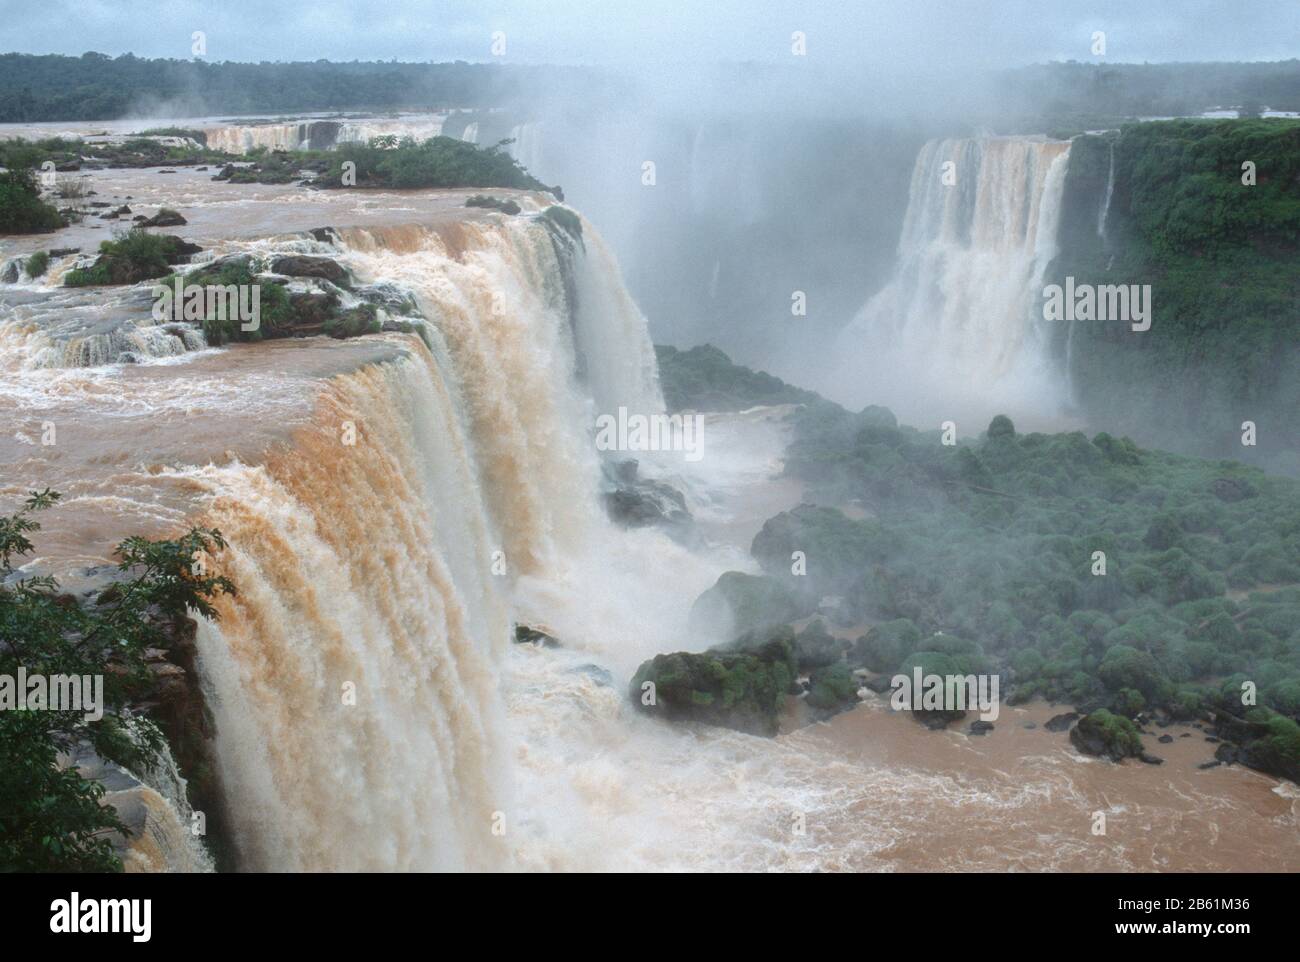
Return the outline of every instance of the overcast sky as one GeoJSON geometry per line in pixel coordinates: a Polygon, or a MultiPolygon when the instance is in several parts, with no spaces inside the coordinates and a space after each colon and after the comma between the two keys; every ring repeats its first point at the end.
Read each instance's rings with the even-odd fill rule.
{"type": "Polygon", "coordinates": [[[505,33],[505,62],[645,65],[731,61],[789,61],[792,31],[807,35],[807,59],[832,67],[1005,66],[1059,59],[1096,60],[1090,50],[1094,30],[1106,32],[1106,61],[1275,60],[1300,56],[1300,0],[859,0],[332,0],[0,0],[0,51],[77,54],[92,50],[110,54],[189,58],[193,31],[206,33],[209,60],[493,60],[492,33],[505,33]]]}

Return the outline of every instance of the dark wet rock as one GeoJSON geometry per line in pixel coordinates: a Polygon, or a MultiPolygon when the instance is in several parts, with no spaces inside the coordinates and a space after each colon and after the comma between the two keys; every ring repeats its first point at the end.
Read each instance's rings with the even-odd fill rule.
{"type": "Polygon", "coordinates": [[[867,679],[863,684],[867,689],[877,694],[886,694],[890,692],[892,688],[891,683],[891,677],[885,673],[872,678],[867,679]]]}
{"type": "Polygon", "coordinates": [[[1167,744],[1175,742],[1173,736],[1166,734],[1159,736],[1158,741],[1163,744],[1167,744]]]}
{"type": "Polygon", "coordinates": [[[1144,751],[1137,756],[1141,762],[1151,765],[1159,765],[1164,763],[1164,759],[1144,751]]]}
{"type": "Polygon", "coordinates": [[[53,248],[48,252],[51,258],[55,258],[80,253],[82,249],[79,247],[72,247],[68,248],[53,248]]]}
{"type": "Polygon", "coordinates": [[[1226,764],[1233,764],[1241,761],[1241,753],[1236,745],[1229,743],[1221,743],[1216,750],[1215,757],[1219,762],[1226,764]]]}
{"type": "Polygon", "coordinates": [[[521,207],[514,201],[509,199],[503,200],[494,196],[480,195],[474,195],[467,199],[464,206],[472,208],[484,208],[498,211],[507,215],[518,215],[521,211],[521,207]]]}
{"type": "Polygon", "coordinates": [[[639,476],[639,463],[633,458],[604,465],[605,490],[602,494],[602,500],[611,519],[624,527],[635,528],[653,526],[678,527],[690,524],[693,519],[686,505],[685,495],[668,483],[639,476]]]}
{"type": "Polygon", "coordinates": [[[339,236],[335,228],[328,227],[313,228],[308,232],[315,240],[337,246],[339,240],[339,236]]]}
{"type": "Polygon", "coordinates": [[[545,632],[519,623],[515,628],[514,642],[520,644],[530,644],[539,645],[546,648],[558,648],[562,647],[557,639],[545,632]]]}
{"type": "Polygon", "coordinates": [[[1198,769],[1205,770],[1216,768],[1221,766],[1223,763],[1217,760],[1207,762],[1197,765],[1198,769]]]}
{"type": "Polygon", "coordinates": [[[418,303],[413,293],[394,284],[382,282],[376,284],[354,287],[353,294],[370,304],[384,309],[388,314],[408,316],[416,316],[420,314],[418,303]]]}
{"type": "Polygon", "coordinates": [[[1130,720],[1102,708],[1081,718],[1070,731],[1070,740],[1074,747],[1083,754],[1100,757],[1108,757],[1115,762],[1128,757],[1139,757],[1144,754],[1140,738],[1136,728],[1130,720]]]}
{"type": "Polygon", "coordinates": [[[1239,718],[1221,710],[1214,713],[1215,731],[1222,740],[1216,747],[1215,758],[1227,764],[1236,763],[1266,774],[1300,783],[1300,736],[1296,735],[1295,725],[1288,717],[1260,708],[1249,710],[1245,718],[1239,718]]]}
{"type": "Polygon", "coordinates": [[[168,227],[186,225],[187,221],[179,212],[166,208],[161,208],[154,216],[143,221],[141,226],[148,227],[168,227]]]}
{"type": "Polygon", "coordinates": [[[949,724],[964,719],[967,713],[963,710],[948,711],[944,710],[914,710],[910,712],[916,721],[932,731],[945,730],[949,724]]]}
{"type": "Polygon", "coordinates": [[[982,720],[977,720],[971,723],[969,730],[969,734],[974,735],[983,735],[994,730],[994,723],[982,720]]]}
{"type": "Polygon", "coordinates": [[[161,235],[169,243],[165,255],[168,264],[182,264],[189,263],[194,255],[202,252],[203,248],[199,245],[184,240],[174,235],[161,235]]]}
{"type": "Polygon", "coordinates": [[[1215,736],[1205,736],[1204,739],[1206,742],[1213,743],[1217,743],[1222,740],[1215,736]]]}
{"type": "Polygon", "coordinates": [[[1057,732],[1067,731],[1075,721],[1079,720],[1079,714],[1074,712],[1070,712],[1056,715],[1047,721],[1044,726],[1048,731],[1057,732]]]}
{"type": "Polygon", "coordinates": [[[11,284],[17,283],[20,275],[18,260],[12,260],[5,265],[2,272],[0,272],[0,283],[11,284]]]}
{"type": "Polygon", "coordinates": [[[271,270],[280,274],[296,277],[309,277],[327,280],[339,286],[348,286],[348,271],[331,258],[306,255],[290,255],[276,258],[271,262],[271,270]]]}

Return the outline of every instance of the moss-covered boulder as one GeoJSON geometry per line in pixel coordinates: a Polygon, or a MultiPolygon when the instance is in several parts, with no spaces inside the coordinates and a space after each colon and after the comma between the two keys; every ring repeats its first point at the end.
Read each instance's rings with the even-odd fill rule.
{"type": "Polygon", "coordinates": [[[203,249],[174,235],[154,234],[140,228],[134,228],[125,234],[100,244],[99,255],[90,267],[69,270],[64,278],[65,286],[74,287],[108,285],[127,285],[170,275],[173,265],[188,263],[193,255],[203,249]]]}
{"type": "Polygon", "coordinates": [[[899,538],[874,521],[850,519],[839,509],[803,503],[794,509],[770,518],[752,541],[751,553],[768,574],[792,580],[804,593],[817,597],[851,592],[873,565],[883,562],[899,549],[899,538]],[[805,575],[792,576],[792,566],[801,561],[805,575]]]}
{"type": "Polygon", "coordinates": [[[708,343],[686,350],[664,345],[655,345],[661,385],[669,411],[739,411],[758,406],[809,403],[820,400],[816,394],[793,386],[770,374],[734,364],[725,352],[708,343]]]}
{"type": "Polygon", "coordinates": [[[1132,721],[1102,708],[1081,718],[1070,732],[1070,741],[1079,752],[1088,755],[1109,758],[1114,761],[1120,761],[1125,758],[1143,756],[1143,748],[1138,730],[1132,721]]]}
{"type": "Polygon", "coordinates": [[[851,661],[874,672],[888,672],[895,668],[906,655],[918,649],[922,640],[922,634],[913,622],[907,619],[897,619],[873,626],[868,632],[857,639],[850,655],[851,661]]]}
{"type": "Polygon", "coordinates": [[[800,671],[806,671],[825,668],[835,665],[845,665],[846,652],[851,649],[851,643],[830,634],[821,619],[814,620],[795,637],[795,647],[796,657],[800,671]]]}
{"type": "Polygon", "coordinates": [[[777,733],[780,713],[795,676],[796,666],[793,648],[788,638],[777,638],[753,650],[713,650],[701,653],[678,652],[658,655],[640,666],[629,687],[629,697],[643,711],[669,721],[696,721],[758,735],[773,736],[777,733]]]}
{"type": "Polygon", "coordinates": [[[816,605],[810,598],[798,592],[788,583],[775,577],[750,575],[740,572],[725,572],[711,588],[702,593],[693,606],[690,616],[692,627],[718,637],[726,637],[752,630],[799,620],[812,612],[816,605]]]}
{"type": "Polygon", "coordinates": [[[858,686],[847,666],[840,664],[834,664],[815,670],[810,677],[810,685],[806,702],[815,719],[825,719],[853,707],[858,703],[857,693],[858,686]]]}
{"type": "Polygon", "coordinates": [[[1300,783],[1300,726],[1291,718],[1266,708],[1253,708],[1242,719],[1223,711],[1215,711],[1216,736],[1227,740],[1216,749],[1216,758],[1222,762],[1237,763],[1274,776],[1300,783]]]}

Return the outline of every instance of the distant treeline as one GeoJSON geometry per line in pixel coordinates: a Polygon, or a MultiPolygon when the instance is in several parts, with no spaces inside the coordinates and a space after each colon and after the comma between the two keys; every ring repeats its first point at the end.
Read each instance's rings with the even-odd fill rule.
{"type": "MultiPolygon", "coordinates": [[[[21,122],[111,119],[148,113],[188,116],[320,111],[419,109],[496,106],[561,86],[592,96],[596,88],[607,89],[609,76],[593,88],[590,68],[463,63],[336,62],[245,63],[149,59],[89,52],[80,56],[0,54],[0,122],[21,122]]],[[[1001,127],[1015,117],[1014,125],[1086,125],[1119,117],[1192,115],[1214,106],[1249,106],[1300,111],[1300,59],[1279,62],[1150,64],[1051,63],[1002,71],[993,78],[1001,127]]],[[[750,76],[745,67],[736,76],[750,76]]]]}
{"type": "Polygon", "coordinates": [[[564,76],[568,68],[512,66],[495,64],[366,62],[334,63],[328,61],[254,64],[137,58],[129,53],[115,58],[91,51],[80,56],[0,54],[0,122],[24,122],[111,119],[149,112],[181,117],[211,114],[260,114],[293,111],[432,109],[447,107],[482,107],[498,105],[537,85],[543,72],[553,79],[564,76]]]}
{"type": "Polygon", "coordinates": [[[1000,108],[1021,118],[1026,129],[1061,128],[1066,135],[1096,126],[1110,126],[1118,118],[1188,116],[1218,107],[1243,107],[1249,115],[1265,109],[1300,112],[1300,59],[1274,62],[1227,63],[1116,64],[1068,62],[1036,65],[1006,71],[999,76],[1000,108]]]}

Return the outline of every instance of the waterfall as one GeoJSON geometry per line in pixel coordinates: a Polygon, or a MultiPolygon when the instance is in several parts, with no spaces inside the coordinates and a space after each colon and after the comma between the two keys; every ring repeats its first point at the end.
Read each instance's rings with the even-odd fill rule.
{"type": "Polygon", "coordinates": [[[245,154],[259,146],[271,150],[294,151],[313,149],[331,149],[345,143],[366,143],[373,137],[388,135],[424,140],[441,134],[446,114],[436,113],[405,116],[396,119],[312,120],[294,123],[233,124],[210,126],[204,129],[208,148],[235,154],[245,154]]]}
{"type": "Polygon", "coordinates": [[[483,869],[503,867],[506,853],[491,833],[493,812],[504,809],[495,668],[509,631],[507,611],[490,573],[491,546],[495,543],[456,406],[434,357],[418,355],[335,378],[323,393],[315,421],[297,434],[291,452],[265,466],[214,469],[203,475],[214,496],[207,516],[232,542],[222,561],[242,593],[223,603],[221,623],[201,625],[199,651],[206,698],[216,721],[218,767],[242,868],[272,870],[483,869]],[[356,445],[341,443],[348,423],[357,429],[356,445]]]}
{"type": "Polygon", "coordinates": [[[628,298],[597,234],[584,223],[585,247],[575,266],[581,306],[569,305],[560,263],[544,226],[523,217],[440,226],[343,230],[347,262],[360,276],[407,285],[431,324],[431,348],[411,337],[400,356],[326,380],[309,423],[297,428],[287,449],[262,464],[202,468],[193,479],[206,493],[205,523],[220,528],[231,544],[218,562],[240,589],[199,632],[200,668],[215,723],[218,768],[241,867],[272,870],[497,869],[513,867],[515,854],[494,826],[518,818],[508,776],[510,747],[500,686],[519,585],[566,584],[609,526],[596,499],[600,473],[588,431],[594,409],[613,404],[663,406],[644,320],[628,298]],[[587,386],[577,382],[579,353],[594,376],[587,386]]]}
{"type": "Polygon", "coordinates": [[[204,128],[208,148],[234,154],[243,154],[261,146],[269,150],[297,151],[306,147],[310,137],[308,123],[283,124],[235,125],[204,128]]]}
{"type": "Polygon", "coordinates": [[[852,403],[883,402],[915,418],[949,417],[973,411],[980,416],[994,408],[1038,409],[1057,400],[1059,389],[1039,320],[1043,275],[1054,258],[1069,143],[1036,139],[993,138],[932,141],[924,146],[915,164],[895,272],[886,287],[872,297],[839,338],[838,349],[845,360],[831,377],[829,390],[852,403]]]}
{"type": "Polygon", "coordinates": [[[510,147],[511,156],[536,177],[541,177],[540,171],[542,167],[542,136],[539,122],[530,122],[513,126],[510,136],[514,142],[510,147]]]}
{"type": "Polygon", "coordinates": [[[1109,166],[1105,193],[1104,198],[1099,214],[1097,233],[1104,243],[1106,239],[1106,225],[1115,182],[1115,140],[1111,140],[1109,151],[1109,166]]]}

